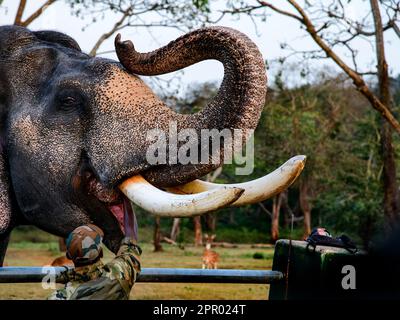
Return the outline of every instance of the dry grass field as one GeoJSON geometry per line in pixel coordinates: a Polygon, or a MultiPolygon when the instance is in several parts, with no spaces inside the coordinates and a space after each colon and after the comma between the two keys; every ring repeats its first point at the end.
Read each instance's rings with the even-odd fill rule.
{"type": "MultiPolygon", "coordinates": [[[[265,285],[243,284],[195,284],[163,283],[155,284],[137,283],[131,293],[131,299],[249,299],[267,299],[269,286],[265,285]]],[[[153,252],[152,244],[142,244],[142,268],[156,267],[201,268],[201,257],[203,248],[187,247],[183,250],[164,244],[164,252],[153,252]]],[[[215,248],[220,255],[219,269],[272,269],[273,247],[264,249],[254,249],[249,245],[241,245],[237,248],[215,248]],[[254,253],[260,253],[256,256],[263,259],[254,259],[254,253]]],[[[58,250],[58,244],[54,241],[42,243],[22,242],[12,241],[6,257],[6,265],[11,266],[41,266],[47,264],[61,254],[58,250]]],[[[44,299],[50,294],[50,290],[44,290],[40,284],[0,284],[0,299],[44,299]]],[[[106,250],[104,261],[108,261],[112,256],[110,252],[106,250]]]]}

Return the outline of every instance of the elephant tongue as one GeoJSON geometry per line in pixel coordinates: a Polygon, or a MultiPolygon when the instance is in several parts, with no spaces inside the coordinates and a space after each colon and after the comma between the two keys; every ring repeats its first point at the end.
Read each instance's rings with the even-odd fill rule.
{"type": "Polygon", "coordinates": [[[122,203],[119,204],[109,205],[108,208],[112,213],[115,217],[117,219],[122,231],[125,232],[124,223],[124,204],[122,203]]]}
{"type": "Polygon", "coordinates": [[[137,241],[137,223],[136,218],[130,201],[124,194],[122,203],[110,205],[109,204],[108,208],[113,214],[117,219],[122,231],[124,232],[125,236],[133,238],[137,241]]]}

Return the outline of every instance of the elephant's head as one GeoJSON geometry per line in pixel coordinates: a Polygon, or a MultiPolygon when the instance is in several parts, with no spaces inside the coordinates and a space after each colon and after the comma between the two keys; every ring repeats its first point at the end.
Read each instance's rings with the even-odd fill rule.
{"type": "Polygon", "coordinates": [[[199,132],[203,129],[241,129],[248,133],[256,127],[265,101],[266,87],[266,75],[263,59],[254,43],[241,33],[229,28],[217,27],[203,28],[185,35],[162,48],[147,54],[137,53],[131,42],[121,42],[117,36],[116,49],[120,62],[89,56],[81,51],[78,44],[66,35],[51,31],[33,32],[18,26],[0,26],[0,131],[1,135],[0,180],[0,236],[5,237],[15,225],[22,223],[33,224],[51,233],[64,237],[75,227],[90,222],[99,225],[105,232],[105,244],[115,252],[125,229],[121,218],[127,202],[125,196],[155,214],[174,216],[200,214],[231,204],[240,205],[262,200],[278,192],[292,183],[303,167],[304,157],[294,158],[279,169],[266,177],[241,185],[216,186],[196,180],[220,166],[223,159],[222,154],[212,162],[199,164],[174,162],[168,156],[166,163],[156,164],[148,162],[146,156],[150,143],[146,133],[155,128],[168,132],[171,123],[176,123],[178,131],[189,128],[199,132]],[[203,110],[195,114],[179,114],[167,107],[137,75],[157,75],[175,71],[206,59],[216,59],[222,62],[225,70],[223,82],[217,95],[203,110]]]}

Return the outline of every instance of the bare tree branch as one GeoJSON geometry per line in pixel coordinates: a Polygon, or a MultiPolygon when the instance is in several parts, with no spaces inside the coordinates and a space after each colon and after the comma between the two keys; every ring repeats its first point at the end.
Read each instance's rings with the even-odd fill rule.
{"type": "Polygon", "coordinates": [[[398,25],[393,21],[391,21],[391,25],[397,36],[400,38],[400,29],[398,25]]]}
{"type": "Polygon", "coordinates": [[[207,181],[211,182],[215,182],[215,181],[218,177],[219,176],[221,175],[223,167],[222,166],[218,168],[211,174],[211,175],[207,181]]]}
{"type": "MultiPolygon", "coordinates": [[[[296,20],[300,21],[305,26],[307,31],[320,48],[352,79],[354,84],[359,92],[363,94],[369,101],[374,109],[381,113],[381,114],[391,125],[400,135],[400,125],[396,118],[393,115],[386,105],[384,105],[376,95],[372,92],[363,79],[358,73],[347,65],[328,45],[318,34],[312,22],[306,13],[300,5],[294,0],[287,0],[296,10],[302,18],[296,20]]],[[[274,10],[272,6],[267,6],[274,10]]]]}
{"type": "Polygon", "coordinates": [[[263,6],[268,7],[276,12],[284,15],[295,19],[301,22],[302,23],[304,23],[303,19],[300,17],[294,14],[280,9],[265,1],[263,1],[259,0],[258,3],[259,3],[263,6]]]}
{"type": "MultiPolygon", "coordinates": [[[[385,88],[389,88],[390,84],[389,83],[388,67],[385,56],[385,49],[383,31],[381,16],[379,8],[378,0],[370,0],[372,12],[374,18],[375,30],[374,34],[376,38],[376,53],[378,68],[378,73],[379,81],[385,88]]],[[[388,96],[385,100],[388,101],[389,100],[388,96]]],[[[382,92],[383,90],[379,90],[382,92]]]]}
{"type": "Polygon", "coordinates": [[[20,0],[20,2],[17,11],[16,16],[14,21],[14,25],[21,25],[22,21],[22,18],[23,14],[26,4],[26,0],[20,0]]]}
{"type": "Polygon", "coordinates": [[[131,7],[129,7],[129,8],[125,10],[120,20],[114,24],[113,28],[108,32],[103,34],[97,41],[93,48],[91,50],[89,54],[92,56],[95,56],[99,48],[102,44],[105,41],[113,35],[122,25],[126,19],[131,13],[131,7]]]}
{"type": "Polygon", "coordinates": [[[224,15],[228,13],[233,14],[244,13],[249,14],[256,10],[264,7],[264,5],[261,5],[257,6],[251,6],[243,8],[235,8],[228,10],[224,10],[222,11],[222,15],[224,15]]]}
{"type": "Polygon", "coordinates": [[[29,25],[36,19],[51,5],[58,0],[48,0],[38,9],[30,16],[24,21],[20,23],[20,25],[26,27],[29,25]]]}
{"type": "MultiPolygon", "coordinates": [[[[348,26],[347,30],[352,36],[345,40],[335,40],[334,44],[330,46],[329,42],[325,41],[323,37],[319,32],[329,27],[325,24],[317,30],[312,21],[304,9],[294,0],[287,0],[297,12],[299,15],[283,10],[266,1],[258,0],[260,6],[266,7],[278,13],[294,19],[298,21],[304,26],[311,37],[327,56],[335,62],[352,80],[357,90],[367,98],[373,108],[379,112],[400,135],[400,123],[393,115],[388,107],[375,95],[362,78],[362,74],[358,72],[355,62],[355,51],[350,50],[355,70],[347,64],[334,52],[333,47],[337,44],[341,44],[351,49],[347,43],[358,35],[372,36],[363,29],[365,17],[361,23],[354,22],[346,18],[344,14],[335,14],[330,9],[327,13],[329,17],[341,20],[345,20],[345,25],[348,26]]],[[[251,6],[242,8],[238,11],[249,13],[260,8],[255,6],[251,6]]],[[[383,27],[383,31],[387,30],[391,27],[395,29],[395,32],[399,31],[397,25],[389,23],[383,27]]],[[[394,8],[396,18],[398,8],[394,8]]],[[[343,4],[339,1],[343,11],[344,9],[343,4]]],[[[234,9],[231,13],[237,13],[234,9]]]]}
{"type": "Polygon", "coordinates": [[[267,213],[270,218],[272,218],[272,213],[262,204],[264,203],[259,202],[258,204],[263,211],[267,213]]]}

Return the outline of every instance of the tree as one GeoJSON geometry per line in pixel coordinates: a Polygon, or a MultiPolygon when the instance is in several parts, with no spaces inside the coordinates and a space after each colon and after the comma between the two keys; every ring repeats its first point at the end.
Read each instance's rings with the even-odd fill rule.
{"type": "Polygon", "coordinates": [[[196,216],[194,217],[193,217],[194,235],[194,245],[197,246],[202,246],[203,244],[202,233],[201,216],[196,216]]]}
{"type": "Polygon", "coordinates": [[[282,201],[282,193],[279,194],[273,198],[272,212],[271,223],[271,243],[275,243],[279,238],[279,222],[280,212],[282,201]]]}
{"type": "MultiPolygon", "coordinates": [[[[296,52],[302,54],[303,58],[324,59],[330,59],[351,79],[355,87],[368,101],[371,107],[378,111],[386,121],[382,123],[381,132],[381,152],[384,165],[383,182],[384,198],[383,203],[386,227],[389,232],[398,221],[400,216],[398,189],[396,173],[395,152],[392,139],[392,128],[400,134],[400,125],[392,113],[393,101],[389,88],[389,75],[385,52],[384,32],[392,30],[400,37],[399,28],[397,24],[400,8],[400,2],[392,0],[370,0],[370,7],[372,11],[372,17],[368,11],[362,19],[356,20],[349,16],[346,7],[341,0],[319,1],[304,1],[303,6],[294,0],[286,0],[290,7],[287,11],[282,2],[277,6],[267,1],[258,0],[256,1],[230,1],[229,6],[225,13],[234,14],[247,14],[257,18],[261,9],[264,13],[268,10],[298,21],[306,34],[312,38],[319,49],[306,52],[299,49],[292,49],[296,52]],[[359,64],[356,40],[365,39],[373,44],[376,49],[375,59],[378,67],[374,70],[361,70],[359,64]],[[337,52],[338,47],[346,48],[351,57],[351,62],[347,63],[337,52]],[[378,83],[377,93],[372,86],[367,84],[365,77],[375,77],[378,83]],[[385,14],[380,13],[382,9],[385,14]]],[[[355,1],[348,0],[347,4],[355,1]]]]}
{"type": "Polygon", "coordinates": [[[161,243],[162,237],[160,219],[160,217],[155,217],[154,220],[154,231],[153,236],[154,252],[162,252],[163,250],[161,243]]]}
{"type": "Polygon", "coordinates": [[[15,25],[19,25],[25,27],[29,26],[32,22],[41,16],[47,8],[57,1],[58,0],[48,0],[42,4],[43,5],[27,18],[24,20],[22,20],[25,9],[26,8],[27,0],[20,0],[20,1],[16,14],[14,22],[15,25]]]}
{"type": "MultiPolygon", "coordinates": [[[[303,237],[308,235],[312,226],[318,223],[342,232],[346,230],[363,236],[365,245],[370,241],[372,228],[378,225],[376,216],[383,213],[378,204],[383,189],[378,186],[382,171],[377,148],[380,135],[372,135],[371,132],[376,132],[374,114],[369,110],[365,112],[365,99],[351,85],[343,75],[337,75],[313,70],[315,82],[292,88],[286,87],[286,78],[295,78],[295,67],[286,63],[271,87],[268,101],[255,134],[256,165],[255,176],[259,176],[286,160],[289,155],[304,153],[308,156],[306,166],[299,179],[280,200],[267,201],[262,204],[269,217],[275,216],[273,213],[277,207],[289,217],[294,216],[294,221],[303,223],[303,237]],[[348,108],[349,103],[354,108],[348,108]],[[300,213],[305,217],[300,219],[300,213]]],[[[279,217],[276,223],[271,225],[271,241],[279,232],[279,217]]],[[[284,217],[287,225],[290,220],[284,217]]]]}
{"type": "Polygon", "coordinates": [[[172,240],[176,242],[179,234],[180,232],[180,219],[182,218],[174,218],[173,220],[173,224],[171,229],[170,238],[172,240]]]}
{"type": "MultiPolygon", "coordinates": [[[[90,16],[92,23],[83,29],[88,29],[91,25],[101,21],[111,13],[115,13],[118,18],[112,26],[109,31],[97,36],[95,43],[90,51],[90,55],[95,56],[102,45],[105,41],[113,36],[118,32],[125,28],[145,28],[148,30],[156,28],[176,28],[180,30],[189,30],[197,26],[204,25],[208,20],[209,8],[208,1],[185,0],[181,1],[157,0],[143,0],[139,1],[131,0],[64,0],[71,8],[71,13],[76,16],[82,18],[90,16]]],[[[14,24],[27,27],[34,21],[40,17],[48,8],[61,0],[47,0],[33,13],[28,17],[24,19],[28,0],[20,0],[18,8],[15,15],[14,24]]]]}
{"type": "Polygon", "coordinates": [[[108,12],[115,12],[120,17],[109,31],[101,35],[98,39],[90,52],[91,56],[96,54],[103,43],[117,32],[125,28],[145,28],[149,30],[156,28],[175,28],[184,31],[192,29],[195,27],[204,25],[208,20],[209,7],[207,1],[184,0],[182,1],[157,0],[143,0],[139,1],[131,0],[76,0],[70,2],[73,12],[78,16],[85,14],[90,14],[94,23],[102,20],[108,12]]]}
{"type": "MultiPolygon", "coordinates": [[[[201,221],[201,216],[197,216],[193,218],[193,219],[195,238],[194,240],[195,246],[202,246],[203,244],[202,228],[201,221]]],[[[210,213],[206,215],[205,214],[206,225],[207,223],[207,227],[215,236],[216,218],[216,217],[214,213],[210,213]]],[[[212,174],[208,174],[205,181],[214,182],[222,172],[222,167],[216,169],[212,174]]]]}
{"type": "MultiPolygon", "coordinates": [[[[389,125],[384,121],[381,126],[381,144],[384,167],[383,182],[385,187],[384,200],[384,209],[387,219],[386,224],[386,230],[391,231],[394,224],[398,224],[400,217],[400,211],[399,194],[395,158],[395,153],[392,140],[392,131],[389,125]]],[[[393,109],[393,98],[391,95],[388,68],[385,56],[385,50],[384,33],[380,8],[378,0],[370,0],[374,24],[374,29],[373,33],[375,38],[376,56],[377,64],[378,90],[380,99],[389,109],[393,109]]],[[[400,9],[400,2],[398,2],[395,12],[396,16],[400,9]]],[[[398,27],[394,21],[389,24],[398,27]]]]}

